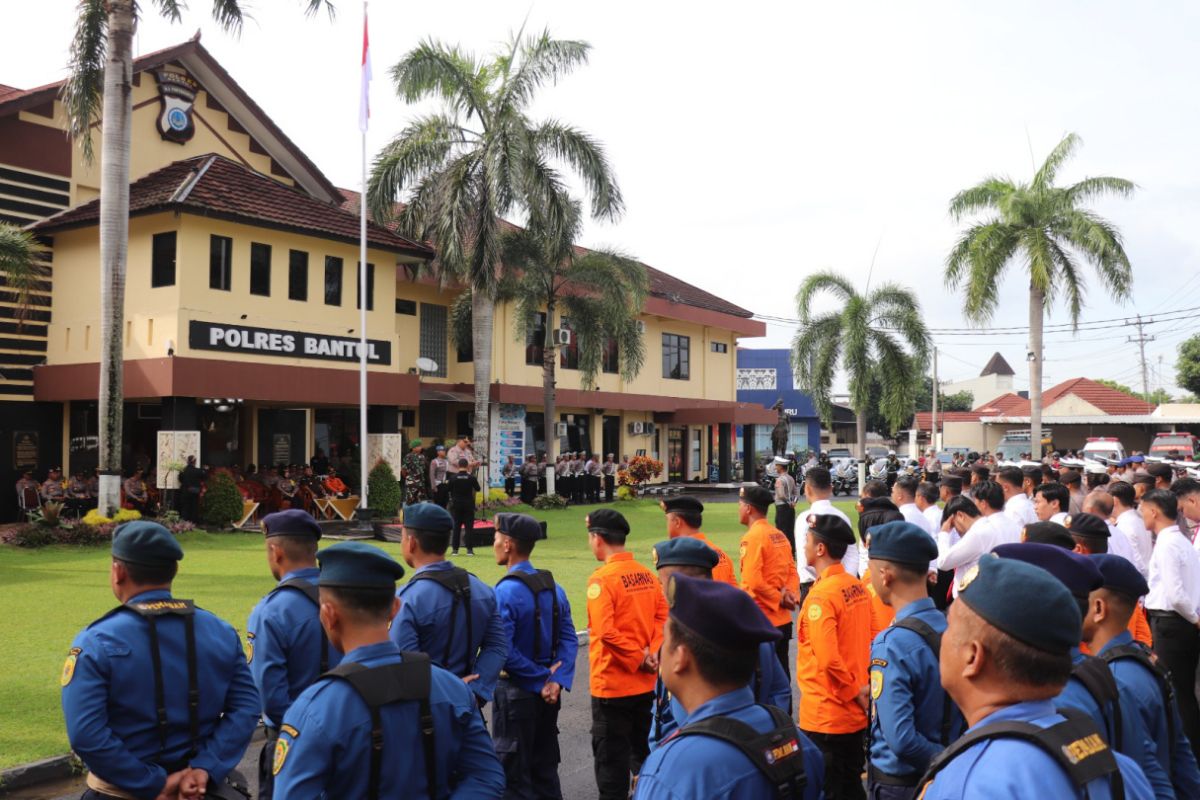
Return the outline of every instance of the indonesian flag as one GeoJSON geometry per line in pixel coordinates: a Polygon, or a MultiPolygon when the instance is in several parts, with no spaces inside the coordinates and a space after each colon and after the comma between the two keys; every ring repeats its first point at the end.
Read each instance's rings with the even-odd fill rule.
{"type": "Polygon", "coordinates": [[[369,102],[369,90],[372,73],[369,51],[369,41],[366,3],[364,1],[364,18],[361,75],[361,91],[359,115],[359,127],[361,132],[367,133],[370,113],[369,102]]]}

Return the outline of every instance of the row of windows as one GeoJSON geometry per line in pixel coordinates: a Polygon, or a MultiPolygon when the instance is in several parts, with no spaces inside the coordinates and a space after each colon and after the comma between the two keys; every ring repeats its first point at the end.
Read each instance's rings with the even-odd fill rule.
{"type": "MultiPolygon", "coordinates": [[[[172,286],[176,284],[177,232],[164,232],[152,236],[151,288],[172,286]]],[[[210,242],[209,284],[213,290],[231,291],[233,282],[233,240],[229,237],[211,235],[210,242]]],[[[249,278],[249,294],[267,297],[272,296],[271,277],[272,246],[252,241],[250,251],[249,278]]],[[[307,301],[309,290],[309,252],[289,249],[287,295],[289,300],[307,301]]],[[[326,255],[324,263],[324,301],[326,305],[340,306],[342,302],[343,259],[326,255]]],[[[368,262],[366,274],[367,310],[373,310],[375,265],[368,262]]],[[[356,309],[361,307],[361,287],[356,285],[356,309]]]]}
{"type": "MultiPolygon", "coordinates": [[[[542,366],[544,360],[546,328],[546,313],[539,312],[527,335],[526,346],[526,365],[542,366]]],[[[569,344],[559,347],[559,367],[566,369],[579,369],[579,346],[577,333],[573,330],[569,319],[564,317],[561,321],[561,329],[569,331],[569,344]]],[[[611,338],[606,341],[601,358],[601,369],[603,373],[616,374],[619,370],[619,352],[617,342],[611,338]]]]}

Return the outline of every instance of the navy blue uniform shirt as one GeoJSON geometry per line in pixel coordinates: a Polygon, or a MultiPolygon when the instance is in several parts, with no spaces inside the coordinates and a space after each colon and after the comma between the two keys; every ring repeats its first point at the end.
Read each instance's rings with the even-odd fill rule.
{"type": "MultiPolygon", "coordinates": [[[[578,643],[568,599],[561,586],[555,585],[559,608],[559,624],[557,630],[553,630],[553,600],[549,592],[539,592],[536,601],[541,612],[541,628],[535,632],[535,601],[533,593],[518,579],[502,579],[496,584],[495,597],[503,623],[505,640],[510,644],[504,668],[510,679],[525,691],[539,693],[547,681],[551,679],[550,666],[556,661],[561,662],[552,679],[568,691],[572,689],[578,643]],[[556,656],[551,660],[551,642],[555,642],[556,656]],[[539,650],[535,661],[535,636],[539,650]]],[[[533,574],[537,570],[526,560],[515,565],[508,571],[533,574]]]]}

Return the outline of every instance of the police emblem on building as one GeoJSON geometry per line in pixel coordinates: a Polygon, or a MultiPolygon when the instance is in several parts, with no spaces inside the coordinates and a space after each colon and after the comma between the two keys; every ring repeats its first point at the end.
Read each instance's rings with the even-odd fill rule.
{"type": "Polygon", "coordinates": [[[154,72],[158,85],[161,110],[157,120],[157,127],[160,134],[166,140],[182,144],[190,140],[194,134],[193,107],[199,84],[187,76],[173,71],[159,70],[154,72]]]}

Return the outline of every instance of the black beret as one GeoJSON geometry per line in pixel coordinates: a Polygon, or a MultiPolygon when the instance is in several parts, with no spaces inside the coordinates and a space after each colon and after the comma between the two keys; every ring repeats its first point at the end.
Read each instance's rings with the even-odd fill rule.
{"type": "Polygon", "coordinates": [[[754,484],[748,484],[742,486],[739,492],[739,500],[764,512],[774,504],[774,497],[770,491],[760,485],[754,484]]]}
{"type": "Polygon", "coordinates": [[[174,536],[162,525],[156,522],[145,520],[134,520],[126,523],[117,528],[113,536],[112,551],[113,558],[125,562],[147,566],[163,566],[177,562],[183,558],[183,550],[174,536]]]}
{"type": "Polygon", "coordinates": [[[653,562],[656,569],[666,566],[694,566],[711,570],[718,564],[719,557],[715,550],[699,539],[684,536],[655,543],[653,550],[653,562]]]}
{"type": "Polygon", "coordinates": [[[422,502],[403,507],[403,527],[439,533],[448,533],[453,527],[453,519],[447,510],[438,505],[428,502],[422,502]]]}
{"type": "Polygon", "coordinates": [[[969,569],[959,584],[959,600],[995,628],[1030,646],[1048,653],[1066,655],[1079,644],[1082,620],[1078,605],[1064,584],[1044,569],[1020,560],[984,555],[976,566],[969,569]]]}
{"type": "Polygon", "coordinates": [[[1090,593],[1102,585],[1102,578],[1098,567],[1086,556],[1048,544],[1028,543],[998,545],[992,552],[1001,558],[1020,560],[1043,569],[1063,583],[1073,596],[1087,599],[1090,593]]]}
{"type": "Polygon", "coordinates": [[[404,568],[383,550],[359,541],[344,541],[335,544],[319,552],[317,556],[321,569],[318,584],[322,586],[353,588],[385,588],[394,590],[396,581],[404,576],[404,568]]]}
{"type": "Polygon", "coordinates": [[[1099,569],[1103,580],[1102,587],[1125,595],[1135,601],[1149,592],[1149,588],[1146,580],[1132,563],[1125,558],[1114,554],[1105,553],[1090,555],[1091,559],[1099,569]]]}
{"type": "Polygon", "coordinates": [[[702,513],[704,509],[703,503],[694,497],[685,495],[682,495],[665,499],[660,502],[664,512],[669,513],[675,511],[689,512],[696,513],[702,513]]]}
{"type": "Polygon", "coordinates": [[[805,518],[809,529],[817,538],[830,543],[843,543],[849,545],[855,544],[856,540],[852,529],[841,517],[831,514],[810,514],[805,518]]]}
{"type": "Polygon", "coordinates": [[[1089,513],[1082,512],[1071,516],[1065,520],[1066,526],[1071,533],[1086,537],[1103,538],[1109,538],[1111,533],[1107,523],[1099,516],[1089,513]]]}
{"type": "Polygon", "coordinates": [[[1074,550],[1075,542],[1066,528],[1058,523],[1047,521],[1040,521],[1024,526],[1022,542],[1029,543],[1039,543],[1052,545],[1069,550],[1074,550]]]}
{"type": "Polygon", "coordinates": [[[670,617],[701,638],[726,650],[755,651],[762,642],[775,642],[782,636],[758,607],[749,594],[724,582],[675,574],[671,576],[667,589],[667,595],[670,617]]]}
{"type": "Polygon", "coordinates": [[[590,513],[586,518],[586,525],[589,533],[603,533],[627,536],[630,531],[630,527],[625,517],[620,513],[611,509],[601,508],[590,513]]]}
{"type": "Polygon", "coordinates": [[[936,542],[925,530],[911,523],[902,520],[889,522],[871,527],[867,530],[871,537],[869,554],[870,558],[910,565],[927,567],[930,562],[938,557],[938,550],[936,542]]]}
{"type": "Polygon", "coordinates": [[[266,537],[283,536],[309,537],[315,540],[321,539],[321,530],[319,525],[312,515],[301,509],[288,509],[267,515],[262,521],[263,530],[266,537]]]}
{"type": "Polygon", "coordinates": [[[537,541],[545,538],[541,525],[536,519],[529,515],[521,513],[497,513],[494,518],[495,527],[497,531],[514,539],[524,541],[537,541]]]}

